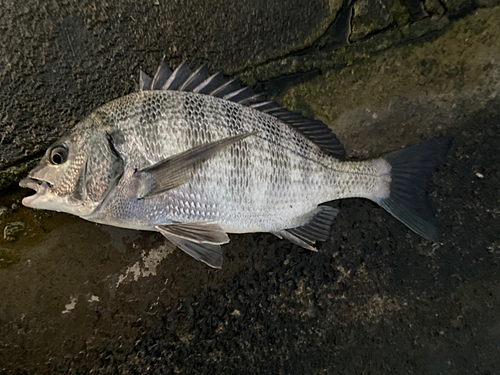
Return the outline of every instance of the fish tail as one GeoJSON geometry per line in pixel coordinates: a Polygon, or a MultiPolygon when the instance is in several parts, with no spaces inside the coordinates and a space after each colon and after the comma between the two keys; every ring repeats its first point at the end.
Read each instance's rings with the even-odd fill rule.
{"type": "Polygon", "coordinates": [[[390,183],[388,196],[374,200],[396,218],[422,237],[435,242],[439,242],[441,235],[441,231],[439,223],[435,216],[430,199],[425,191],[425,185],[433,174],[435,169],[445,158],[452,144],[452,137],[436,137],[406,148],[383,155],[382,159],[390,163],[390,183]]]}

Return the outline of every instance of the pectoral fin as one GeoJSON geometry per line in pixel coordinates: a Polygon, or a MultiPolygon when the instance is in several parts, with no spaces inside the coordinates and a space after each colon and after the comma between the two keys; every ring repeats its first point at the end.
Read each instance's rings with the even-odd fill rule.
{"type": "Polygon", "coordinates": [[[219,151],[249,136],[256,134],[258,132],[249,132],[229,137],[212,142],[200,145],[178,154],[174,155],[151,166],[135,172],[134,177],[140,180],[139,186],[136,198],[140,199],[156,195],[175,188],[188,182],[192,177],[194,170],[196,164],[205,160],[212,156],[219,151]]]}
{"type": "Polygon", "coordinates": [[[211,267],[216,268],[221,268],[222,264],[222,250],[220,244],[229,242],[229,238],[225,232],[216,224],[204,223],[176,223],[174,224],[156,226],[159,232],[185,252],[194,258],[205,263],[211,267]]]}

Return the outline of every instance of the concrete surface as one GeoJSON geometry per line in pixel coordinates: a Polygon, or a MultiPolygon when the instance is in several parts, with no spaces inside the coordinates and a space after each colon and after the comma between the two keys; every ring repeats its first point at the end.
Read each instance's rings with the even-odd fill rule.
{"type": "Polygon", "coordinates": [[[361,10],[370,16],[369,4],[355,6],[349,45],[338,49],[330,35],[340,3],[324,2],[322,7],[282,0],[269,3],[199,2],[87,2],[68,2],[28,2],[24,8],[8,2],[0,10],[1,153],[4,185],[19,179],[49,142],[98,105],[132,90],[139,65],[150,71],[164,52],[176,63],[187,56],[192,63],[210,60],[212,67],[241,73],[247,82],[257,83],[288,107],[322,119],[335,130],[352,158],[367,158],[437,135],[454,136],[453,149],[428,185],[444,229],[442,244],[431,244],[410,231],[374,203],[356,199],[330,203],[340,209],[329,239],[314,254],[268,234],[232,235],[222,271],[212,270],[176,249],[157,234],[96,225],[68,215],[25,209],[19,200],[29,192],[16,188],[4,189],[0,198],[0,374],[20,373],[315,374],[500,374],[500,243],[499,208],[500,154],[500,7],[497,1],[381,1],[390,22],[360,15],[361,10]]]}

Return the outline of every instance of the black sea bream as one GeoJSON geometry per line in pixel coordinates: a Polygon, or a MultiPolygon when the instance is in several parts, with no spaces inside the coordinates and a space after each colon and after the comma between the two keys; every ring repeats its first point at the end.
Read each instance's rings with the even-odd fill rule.
{"type": "Polygon", "coordinates": [[[439,229],[424,188],[436,165],[443,160],[451,144],[450,138],[436,138],[368,161],[343,161],[345,152],[337,138],[325,124],[291,112],[266,99],[264,94],[256,94],[250,87],[240,88],[237,80],[225,81],[221,74],[210,76],[204,66],[192,73],[184,62],[173,73],[163,61],[152,79],[141,71],[139,91],[115,100],[97,109],[49,148],[40,163],[19,185],[36,190],[36,194],[25,198],[22,203],[28,207],[66,212],[97,223],[142,230],[158,231],[187,253],[213,267],[222,267],[222,253],[220,245],[229,242],[228,233],[270,232],[305,248],[315,250],[314,243],[328,239],[331,223],[339,211],[322,203],[342,198],[359,197],[367,198],[379,204],[414,231],[429,240],[439,241],[439,229]]]}

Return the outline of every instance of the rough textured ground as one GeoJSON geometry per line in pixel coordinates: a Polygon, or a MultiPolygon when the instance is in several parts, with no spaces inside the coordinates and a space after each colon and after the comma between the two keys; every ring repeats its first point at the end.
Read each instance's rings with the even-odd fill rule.
{"type": "Polygon", "coordinates": [[[368,158],[439,134],[455,137],[452,150],[427,187],[437,206],[444,233],[442,244],[432,244],[417,236],[372,202],[356,199],[330,203],[341,210],[329,238],[315,254],[267,234],[232,235],[222,271],[211,270],[173,247],[159,235],[97,225],[67,215],[26,209],[18,202],[28,192],[13,188],[2,190],[0,200],[0,373],[24,373],[311,374],[500,374],[500,205],[500,151],[500,7],[496,1],[360,1],[355,5],[349,46],[332,33],[346,30],[333,21],[340,4],[325,1],[321,7],[282,1],[253,3],[153,2],[141,6],[126,2],[45,3],[27,2],[24,8],[8,2],[0,9],[0,83],[0,150],[2,187],[21,177],[30,160],[53,138],[98,105],[131,90],[138,66],[151,70],[164,52],[176,62],[187,56],[193,63],[210,60],[213,66],[232,72],[240,71],[248,82],[257,83],[289,108],[320,118],[336,131],[352,158],[368,158]]]}

